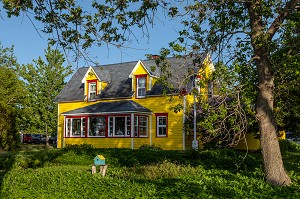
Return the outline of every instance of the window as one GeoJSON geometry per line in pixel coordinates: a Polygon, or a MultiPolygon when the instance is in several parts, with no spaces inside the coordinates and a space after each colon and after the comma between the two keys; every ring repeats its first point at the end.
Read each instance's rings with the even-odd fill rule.
{"type": "Polygon", "coordinates": [[[134,137],[138,137],[138,116],[135,116],[134,119],[134,137]]]}
{"type": "Polygon", "coordinates": [[[195,87],[198,91],[199,94],[201,91],[201,76],[197,75],[199,76],[195,77],[195,86],[194,84],[195,87]]]}
{"type": "Polygon", "coordinates": [[[112,117],[113,116],[109,117],[109,127],[108,131],[109,133],[109,137],[130,137],[131,135],[131,129],[130,116],[116,116],[112,117]]]}
{"type": "Polygon", "coordinates": [[[98,117],[90,117],[89,120],[89,132],[88,136],[91,137],[105,137],[106,133],[106,118],[102,116],[100,118],[100,116],[98,117]]]}
{"type": "Polygon", "coordinates": [[[165,137],[167,136],[168,128],[168,114],[166,113],[160,113],[156,114],[156,124],[157,130],[156,128],[157,136],[158,137],[165,137]]]}
{"type": "Polygon", "coordinates": [[[146,96],[146,76],[136,76],[136,86],[137,98],[142,98],[146,96]]]}
{"type": "Polygon", "coordinates": [[[148,117],[144,116],[135,116],[134,119],[134,137],[147,137],[148,135],[148,117]]]}
{"type": "Polygon", "coordinates": [[[143,116],[139,116],[139,136],[142,137],[147,137],[148,133],[148,118],[143,116]]]}
{"type": "Polygon", "coordinates": [[[86,118],[84,117],[80,118],[80,117],[78,118],[67,118],[66,121],[66,132],[65,136],[68,137],[85,137],[86,133],[86,118]]]}
{"type": "MultiPolygon", "coordinates": [[[[132,137],[131,132],[131,117],[128,115],[122,116],[106,116],[100,115],[98,116],[82,117],[74,116],[70,117],[66,117],[65,122],[65,137],[132,137]]],[[[148,137],[148,116],[134,116],[134,137],[148,137]]]]}
{"type": "Polygon", "coordinates": [[[96,80],[92,80],[94,81],[89,81],[88,84],[88,100],[91,101],[95,100],[96,99],[97,91],[97,84],[96,80]]]}

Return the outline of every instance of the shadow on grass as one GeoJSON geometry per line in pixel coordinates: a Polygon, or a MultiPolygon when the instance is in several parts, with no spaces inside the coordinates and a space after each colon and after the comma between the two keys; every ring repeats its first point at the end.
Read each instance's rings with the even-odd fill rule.
{"type": "Polygon", "coordinates": [[[3,180],[7,172],[9,172],[12,168],[13,165],[15,161],[15,154],[12,152],[1,152],[0,155],[0,192],[1,194],[3,180]]]}
{"type": "Polygon", "coordinates": [[[50,161],[53,159],[57,158],[57,157],[62,154],[57,151],[58,152],[51,152],[52,150],[45,149],[45,145],[38,145],[22,144],[21,147],[15,150],[11,151],[0,151],[0,190],[2,190],[2,185],[6,174],[13,169],[17,168],[20,169],[24,169],[42,167],[46,164],[45,163],[50,161]]]}

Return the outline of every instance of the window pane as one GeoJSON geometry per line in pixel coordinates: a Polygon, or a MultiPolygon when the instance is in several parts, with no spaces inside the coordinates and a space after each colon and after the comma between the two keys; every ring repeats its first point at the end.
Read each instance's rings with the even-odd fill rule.
{"type": "Polygon", "coordinates": [[[72,119],[72,136],[80,136],[81,134],[81,118],[77,118],[79,119],[72,119]]]}
{"type": "Polygon", "coordinates": [[[138,87],[145,87],[146,85],[146,78],[145,77],[141,77],[139,78],[138,79],[138,87]]]}
{"type": "Polygon", "coordinates": [[[66,132],[66,136],[69,137],[71,132],[71,119],[67,119],[66,132]]]}
{"type": "Polygon", "coordinates": [[[90,98],[89,99],[91,100],[96,98],[96,93],[90,93],[90,98]]]}
{"type": "Polygon", "coordinates": [[[167,134],[167,116],[157,116],[157,136],[166,136],[167,134]]]}
{"type": "Polygon", "coordinates": [[[126,121],[127,121],[126,124],[126,136],[130,136],[131,134],[131,118],[129,117],[125,117],[127,118],[126,121]]]}
{"type": "Polygon", "coordinates": [[[163,117],[159,117],[159,125],[166,125],[166,117],[165,116],[163,117]]]}
{"type": "Polygon", "coordinates": [[[141,78],[137,78],[137,96],[140,97],[144,97],[146,93],[146,77],[139,77],[141,78]]]}
{"type": "Polygon", "coordinates": [[[166,135],[166,127],[159,127],[159,135],[166,135]]]}
{"type": "Polygon", "coordinates": [[[147,117],[140,117],[139,123],[141,127],[142,126],[146,127],[147,125],[147,117]]]}
{"type": "Polygon", "coordinates": [[[146,92],[146,89],[144,88],[138,88],[138,96],[145,96],[146,92]]]}
{"type": "Polygon", "coordinates": [[[106,124],[105,117],[92,117],[90,118],[89,119],[89,136],[105,136],[106,126],[106,124]]]}
{"type": "Polygon", "coordinates": [[[81,136],[84,137],[86,133],[85,131],[86,129],[86,119],[84,118],[82,118],[82,132],[81,136]]]}
{"type": "Polygon", "coordinates": [[[115,117],[115,135],[122,136],[120,135],[125,135],[125,117],[115,117]]]}
{"type": "Polygon", "coordinates": [[[139,135],[142,136],[147,136],[147,128],[145,127],[139,127],[139,135]]]}
{"type": "Polygon", "coordinates": [[[112,136],[113,134],[113,117],[109,117],[109,136],[112,136]]]}
{"type": "Polygon", "coordinates": [[[96,98],[96,82],[93,82],[89,83],[89,99],[91,100],[96,98]]]}
{"type": "Polygon", "coordinates": [[[134,118],[134,136],[137,137],[138,135],[138,118],[136,115],[134,118]]]}
{"type": "Polygon", "coordinates": [[[90,83],[90,91],[96,91],[96,83],[90,83]]]}

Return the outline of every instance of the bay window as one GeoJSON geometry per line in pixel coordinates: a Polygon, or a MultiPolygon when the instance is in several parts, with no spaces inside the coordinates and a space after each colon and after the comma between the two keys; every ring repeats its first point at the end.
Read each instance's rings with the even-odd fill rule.
{"type": "MultiPolygon", "coordinates": [[[[98,116],[92,116],[86,117],[88,116],[82,117],[76,116],[66,117],[65,122],[65,137],[132,137],[131,132],[131,115],[105,116],[100,115],[98,116]]],[[[134,115],[134,137],[148,137],[148,116],[138,116],[134,115]]]]}

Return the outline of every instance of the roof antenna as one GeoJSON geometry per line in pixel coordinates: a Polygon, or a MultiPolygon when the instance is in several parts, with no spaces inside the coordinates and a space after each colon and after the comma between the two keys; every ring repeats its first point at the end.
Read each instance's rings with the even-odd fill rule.
{"type": "Polygon", "coordinates": [[[122,53],[123,55],[122,50],[120,50],[121,54],[121,64],[122,62],[122,53]]]}

